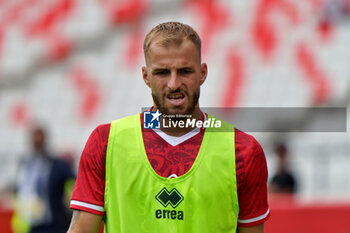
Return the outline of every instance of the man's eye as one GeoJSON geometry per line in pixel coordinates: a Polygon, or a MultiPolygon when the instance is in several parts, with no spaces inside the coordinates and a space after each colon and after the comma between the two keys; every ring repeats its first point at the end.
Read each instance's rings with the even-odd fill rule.
{"type": "Polygon", "coordinates": [[[180,74],[188,74],[192,73],[192,70],[190,69],[182,69],[178,72],[180,72],[180,74]]]}
{"type": "Polygon", "coordinates": [[[169,73],[169,71],[167,70],[157,70],[159,71],[155,71],[154,74],[155,75],[165,75],[169,73]]]}

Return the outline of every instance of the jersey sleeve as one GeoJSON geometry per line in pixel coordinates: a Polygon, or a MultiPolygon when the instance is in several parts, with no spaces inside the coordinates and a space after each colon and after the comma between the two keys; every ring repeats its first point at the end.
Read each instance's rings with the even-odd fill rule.
{"type": "Polygon", "coordinates": [[[237,164],[236,171],[237,169],[238,189],[239,211],[238,222],[238,226],[247,227],[261,224],[268,220],[270,213],[267,195],[267,181],[268,177],[267,166],[264,152],[262,148],[255,138],[241,131],[236,130],[236,160],[241,160],[241,162],[237,164]]]}
{"type": "Polygon", "coordinates": [[[76,183],[75,184],[73,194],[71,199],[70,208],[84,211],[100,215],[105,215],[104,204],[105,180],[105,170],[106,152],[107,148],[110,124],[105,124],[97,127],[91,134],[83,150],[80,160],[76,183]]]}

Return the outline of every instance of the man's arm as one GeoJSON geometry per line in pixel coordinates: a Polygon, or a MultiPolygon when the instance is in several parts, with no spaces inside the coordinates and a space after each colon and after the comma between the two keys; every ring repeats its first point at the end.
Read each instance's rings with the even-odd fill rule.
{"type": "Polygon", "coordinates": [[[78,210],[74,210],[71,222],[69,229],[67,233],[98,233],[102,220],[103,216],[90,213],[83,211],[78,210]]]}
{"type": "Polygon", "coordinates": [[[264,233],[264,224],[259,224],[259,225],[248,227],[238,227],[237,229],[237,233],[264,233]]]}

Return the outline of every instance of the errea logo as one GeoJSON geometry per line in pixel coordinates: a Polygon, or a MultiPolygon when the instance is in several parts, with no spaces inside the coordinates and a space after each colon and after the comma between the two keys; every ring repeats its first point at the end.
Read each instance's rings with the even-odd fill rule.
{"type": "Polygon", "coordinates": [[[165,207],[166,207],[170,204],[173,208],[176,208],[184,199],[182,195],[180,193],[176,188],[174,188],[169,192],[165,187],[156,195],[156,199],[165,207]]]}
{"type": "MultiPolygon", "coordinates": [[[[166,208],[169,204],[174,210],[184,199],[184,198],[179,191],[175,188],[174,188],[169,192],[165,187],[155,196],[156,200],[166,208]]],[[[157,219],[162,219],[183,220],[184,218],[184,212],[182,211],[171,210],[163,209],[164,210],[159,209],[155,211],[155,215],[157,219]]]]}

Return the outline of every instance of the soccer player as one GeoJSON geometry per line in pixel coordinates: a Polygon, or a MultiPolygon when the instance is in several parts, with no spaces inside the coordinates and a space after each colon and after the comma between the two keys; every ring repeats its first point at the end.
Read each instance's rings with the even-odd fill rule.
{"type": "Polygon", "coordinates": [[[180,127],[180,121],[187,119],[191,122],[220,121],[214,117],[201,111],[199,104],[200,87],[207,77],[207,64],[201,62],[201,41],[198,35],[190,26],[176,22],[167,22],[154,27],[146,36],[144,43],[145,65],[142,69],[143,80],[151,90],[153,100],[152,115],[140,114],[123,118],[97,127],[90,136],[81,157],[77,179],[70,206],[74,210],[69,233],[97,233],[103,219],[106,233],[166,232],[183,233],[264,233],[264,222],[269,218],[269,209],[267,201],[267,168],[264,153],[261,147],[253,137],[224,122],[221,127],[225,129],[217,132],[208,130],[204,127],[180,127]],[[162,119],[170,128],[161,123],[160,129],[146,129],[155,119],[162,119]]]}

